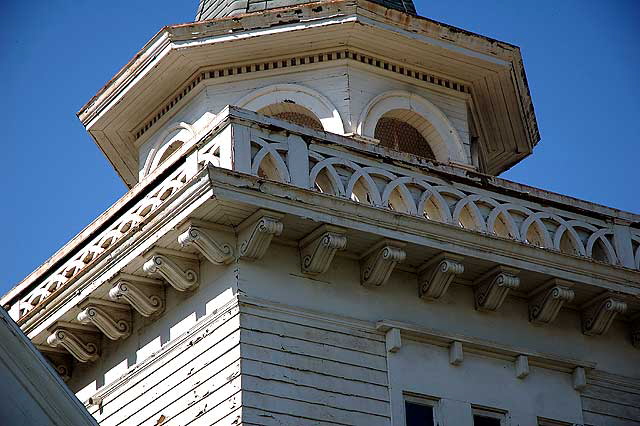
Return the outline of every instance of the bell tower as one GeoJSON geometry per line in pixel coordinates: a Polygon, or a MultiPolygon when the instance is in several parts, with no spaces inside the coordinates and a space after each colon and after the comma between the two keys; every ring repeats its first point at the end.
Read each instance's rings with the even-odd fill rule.
{"type": "MultiPolygon", "coordinates": [[[[639,346],[640,216],[506,181],[497,176],[532,153],[540,137],[519,47],[416,15],[412,0],[336,0],[312,3],[296,0],[200,0],[196,22],[165,27],[78,112],[79,119],[130,189],[128,193],[1,300],[11,314],[102,425],[325,425],[550,425],[587,424],[589,398],[597,398],[600,416],[632,412],[618,406],[628,389],[638,389],[639,346]]],[[[599,416],[593,424],[617,424],[599,416]]]]}

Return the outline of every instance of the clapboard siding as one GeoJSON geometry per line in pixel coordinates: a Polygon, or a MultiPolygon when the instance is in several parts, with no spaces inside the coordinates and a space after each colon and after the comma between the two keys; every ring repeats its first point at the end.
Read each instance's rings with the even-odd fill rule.
{"type": "MultiPolygon", "coordinates": [[[[582,393],[582,404],[585,424],[595,426],[606,425],[610,425],[614,426],[623,425],[631,426],[636,425],[640,426],[640,387],[631,383],[620,383],[615,380],[602,380],[598,378],[594,378],[582,393]]],[[[600,376],[608,376],[600,372],[600,376]]]]}
{"type": "Polygon", "coordinates": [[[318,318],[302,317],[264,310],[244,308],[240,314],[243,424],[315,424],[390,425],[385,349],[380,335],[318,318]]]}
{"type": "Polygon", "coordinates": [[[206,424],[211,424],[233,412],[237,407],[224,403],[232,399],[240,392],[240,334],[238,308],[236,307],[214,317],[203,318],[190,332],[171,341],[150,359],[133,369],[119,380],[110,385],[110,389],[100,390],[104,395],[102,406],[93,408],[93,414],[102,425],[155,425],[159,419],[164,419],[163,424],[189,424],[197,419],[204,418],[206,424]]]}

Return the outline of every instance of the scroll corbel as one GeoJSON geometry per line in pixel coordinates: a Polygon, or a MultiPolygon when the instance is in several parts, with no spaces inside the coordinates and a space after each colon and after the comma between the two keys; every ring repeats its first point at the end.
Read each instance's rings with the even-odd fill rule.
{"type": "Polygon", "coordinates": [[[274,236],[279,236],[283,230],[283,224],[281,220],[284,216],[278,213],[265,210],[259,210],[244,221],[238,227],[239,236],[238,240],[239,248],[239,254],[241,258],[256,260],[261,259],[265,254],[274,236]]]}
{"type": "Polygon", "coordinates": [[[391,240],[383,240],[371,248],[363,257],[361,261],[361,285],[368,287],[377,287],[383,285],[387,281],[396,265],[405,260],[406,256],[404,249],[405,243],[391,240]]]}
{"type": "Polygon", "coordinates": [[[327,271],[337,251],[345,249],[347,242],[346,231],[342,228],[326,224],[321,226],[300,241],[299,246],[300,250],[301,268],[303,273],[314,275],[320,274],[327,271]]]}
{"type": "Polygon", "coordinates": [[[497,311],[505,300],[509,291],[519,287],[520,281],[517,275],[520,272],[516,269],[503,266],[498,266],[485,274],[475,282],[474,297],[476,309],[482,311],[497,311]]]}
{"type": "Polygon", "coordinates": [[[456,275],[464,273],[464,266],[461,262],[463,257],[447,253],[442,253],[429,261],[418,271],[419,296],[423,299],[429,301],[436,301],[443,297],[456,275]]]}
{"type": "Polygon", "coordinates": [[[159,276],[168,282],[172,287],[181,292],[194,290],[199,286],[198,275],[198,262],[197,257],[190,257],[185,253],[171,251],[164,249],[154,249],[148,256],[143,266],[143,270],[147,273],[153,276],[159,276]]]}

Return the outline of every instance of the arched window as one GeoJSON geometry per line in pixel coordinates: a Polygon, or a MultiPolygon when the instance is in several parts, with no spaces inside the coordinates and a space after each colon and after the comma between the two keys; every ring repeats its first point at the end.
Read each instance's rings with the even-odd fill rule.
{"type": "Polygon", "coordinates": [[[426,120],[419,115],[409,110],[392,110],[383,115],[377,122],[375,129],[374,137],[379,140],[381,146],[431,159],[436,159],[428,139],[436,140],[436,143],[441,143],[441,139],[433,126],[426,120]]]}
{"type": "Polygon", "coordinates": [[[324,130],[321,121],[310,110],[291,101],[288,102],[286,101],[266,106],[256,112],[266,115],[316,130],[324,130]]]}

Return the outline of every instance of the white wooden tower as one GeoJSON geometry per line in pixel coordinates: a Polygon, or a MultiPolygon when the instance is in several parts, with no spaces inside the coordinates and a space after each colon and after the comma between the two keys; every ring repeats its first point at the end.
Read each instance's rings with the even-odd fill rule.
{"type": "Polygon", "coordinates": [[[500,179],[498,175],[531,154],[540,137],[518,47],[415,15],[412,1],[338,0],[312,3],[290,0],[200,1],[197,22],[163,28],[77,115],[131,191],[1,299],[4,306],[102,425],[438,425],[443,426],[640,425],[640,216],[500,179]]]}

